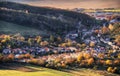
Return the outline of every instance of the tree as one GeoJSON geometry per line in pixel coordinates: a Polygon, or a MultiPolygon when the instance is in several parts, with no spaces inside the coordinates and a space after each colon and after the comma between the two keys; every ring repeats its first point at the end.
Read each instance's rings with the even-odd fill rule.
{"type": "Polygon", "coordinates": [[[12,61],[13,59],[14,61],[14,55],[13,54],[9,54],[7,58],[12,61]]]}
{"type": "Polygon", "coordinates": [[[24,55],[26,59],[27,58],[30,58],[32,56],[28,53],[24,55]]]}
{"type": "Polygon", "coordinates": [[[106,62],[106,65],[112,65],[113,61],[112,63],[112,60],[106,60],[105,64],[106,62]]]}
{"type": "Polygon", "coordinates": [[[91,47],[94,47],[95,45],[95,43],[91,41],[90,44],[91,47]]]}
{"type": "Polygon", "coordinates": [[[3,59],[3,56],[0,52],[0,63],[3,59]]]}
{"type": "Polygon", "coordinates": [[[77,58],[77,62],[79,62],[84,58],[82,54],[82,52],[77,58]]]}
{"type": "Polygon", "coordinates": [[[62,42],[62,38],[60,37],[61,36],[57,37],[57,40],[59,43],[62,42]]]}
{"type": "Polygon", "coordinates": [[[36,38],[36,42],[39,44],[41,42],[42,38],[41,36],[37,36],[36,38]]]}
{"type": "Polygon", "coordinates": [[[116,36],[114,41],[116,42],[119,47],[120,45],[120,35],[118,35],[116,36]]]}
{"type": "Polygon", "coordinates": [[[32,39],[30,37],[28,40],[28,43],[31,47],[32,43],[32,39]]]}
{"type": "Polygon", "coordinates": [[[104,25],[101,29],[102,34],[107,34],[109,32],[109,28],[108,28],[105,26],[104,25]]]}
{"type": "Polygon", "coordinates": [[[54,42],[54,36],[52,35],[50,35],[50,42],[54,42]]]}
{"type": "Polygon", "coordinates": [[[49,43],[46,41],[44,41],[39,44],[42,46],[47,46],[49,43]]]}
{"type": "Polygon", "coordinates": [[[87,60],[87,64],[90,65],[92,65],[94,63],[94,59],[92,58],[91,58],[87,60]]]}
{"type": "Polygon", "coordinates": [[[109,24],[108,28],[112,31],[114,28],[115,27],[111,24],[109,24]]]}

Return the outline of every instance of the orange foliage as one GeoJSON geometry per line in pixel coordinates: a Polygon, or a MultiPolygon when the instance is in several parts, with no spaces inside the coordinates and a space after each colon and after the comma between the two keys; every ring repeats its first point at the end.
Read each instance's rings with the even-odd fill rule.
{"type": "Polygon", "coordinates": [[[112,65],[113,61],[112,63],[112,60],[106,60],[105,64],[106,62],[106,65],[112,65]]]}
{"type": "Polygon", "coordinates": [[[94,59],[92,58],[91,58],[87,60],[88,65],[92,65],[94,63],[94,59]]]}
{"type": "Polygon", "coordinates": [[[26,55],[25,53],[25,58],[30,58],[31,56],[28,52],[26,55]]]}
{"type": "Polygon", "coordinates": [[[87,53],[84,53],[83,56],[86,60],[87,59],[91,58],[91,55],[87,53]]]}
{"type": "Polygon", "coordinates": [[[11,60],[14,60],[14,55],[13,54],[9,54],[7,58],[11,60]]]}

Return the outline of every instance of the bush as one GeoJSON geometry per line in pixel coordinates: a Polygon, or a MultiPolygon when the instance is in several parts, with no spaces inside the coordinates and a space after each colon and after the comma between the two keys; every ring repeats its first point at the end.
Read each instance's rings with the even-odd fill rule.
{"type": "Polygon", "coordinates": [[[54,61],[55,64],[59,63],[63,60],[60,58],[56,58],[54,61]]]}
{"type": "Polygon", "coordinates": [[[92,65],[94,63],[94,59],[92,58],[91,58],[87,60],[87,64],[90,65],[92,65]]]}
{"type": "Polygon", "coordinates": [[[112,65],[113,61],[112,63],[112,60],[106,60],[105,64],[108,65],[112,65]]]}
{"type": "Polygon", "coordinates": [[[38,60],[36,59],[32,59],[28,62],[32,64],[37,64],[38,62],[38,60]]]}
{"type": "Polygon", "coordinates": [[[31,58],[31,55],[28,53],[24,55],[26,59],[27,58],[31,58]]]}
{"type": "Polygon", "coordinates": [[[98,58],[103,59],[104,58],[104,54],[100,53],[98,54],[98,58]]]}
{"type": "Polygon", "coordinates": [[[41,66],[45,66],[46,65],[46,61],[44,60],[38,60],[37,64],[41,66]]]}
{"type": "Polygon", "coordinates": [[[116,59],[118,60],[114,60],[114,65],[119,65],[120,64],[120,60],[116,59]]]}
{"type": "Polygon", "coordinates": [[[82,54],[80,54],[77,58],[77,62],[82,62],[80,61],[84,59],[84,58],[82,54]]]}
{"type": "Polygon", "coordinates": [[[90,54],[86,53],[83,54],[83,55],[85,59],[88,59],[92,57],[90,54]]]}
{"type": "Polygon", "coordinates": [[[107,70],[108,72],[115,73],[117,71],[117,67],[112,68],[114,67],[108,67],[107,70]]]}
{"type": "Polygon", "coordinates": [[[15,60],[14,59],[14,55],[13,54],[9,54],[7,58],[11,61],[15,60]]]}
{"type": "Polygon", "coordinates": [[[99,60],[97,64],[104,65],[105,64],[105,60],[99,60]]]}
{"type": "Polygon", "coordinates": [[[0,54],[0,62],[4,61],[3,60],[3,56],[4,55],[0,54]]]}
{"type": "Polygon", "coordinates": [[[22,54],[23,55],[19,55],[18,58],[18,59],[22,59],[26,56],[22,54]]]}
{"type": "Polygon", "coordinates": [[[113,68],[112,67],[108,67],[107,70],[109,72],[111,72],[113,68]]]}

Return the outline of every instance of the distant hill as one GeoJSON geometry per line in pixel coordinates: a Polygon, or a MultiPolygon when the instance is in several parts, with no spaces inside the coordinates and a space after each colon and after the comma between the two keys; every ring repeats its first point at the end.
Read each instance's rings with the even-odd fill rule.
{"type": "Polygon", "coordinates": [[[30,27],[43,31],[54,32],[54,33],[59,35],[63,35],[63,34],[73,30],[77,29],[78,24],[80,21],[82,25],[85,25],[85,27],[89,28],[93,27],[96,23],[96,20],[93,18],[85,14],[75,12],[66,10],[52,8],[42,7],[29,6],[29,5],[22,4],[10,2],[0,2],[0,20],[1,20],[5,21],[10,22],[21,25],[22,26],[30,27]]]}

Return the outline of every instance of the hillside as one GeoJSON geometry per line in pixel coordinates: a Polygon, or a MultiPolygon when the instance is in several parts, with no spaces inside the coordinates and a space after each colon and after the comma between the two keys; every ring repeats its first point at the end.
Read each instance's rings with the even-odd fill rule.
{"type": "Polygon", "coordinates": [[[19,33],[22,35],[27,35],[25,34],[30,35],[39,35],[37,34],[43,35],[47,35],[47,32],[45,31],[41,31],[37,29],[24,26],[23,26],[16,24],[8,22],[2,21],[0,21],[0,33],[10,34],[14,34],[19,33]]]}
{"type": "Polygon", "coordinates": [[[63,35],[63,33],[67,33],[68,32],[76,29],[79,22],[89,28],[94,26],[96,24],[96,20],[87,15],[81,13],[77,13],[72,11],[65,10],[52,8],[42,7],[36,7],[23,4],[21,4],[10,2],[0,2],[0,9],[1,7],[0,11],[1,15],[0,13],[0,19],[5,21],[15,23],[20,25],[29,27],[36,28],[42,31],[45,30],[49,32],[55,32],[56,34],[63,35]]]}

